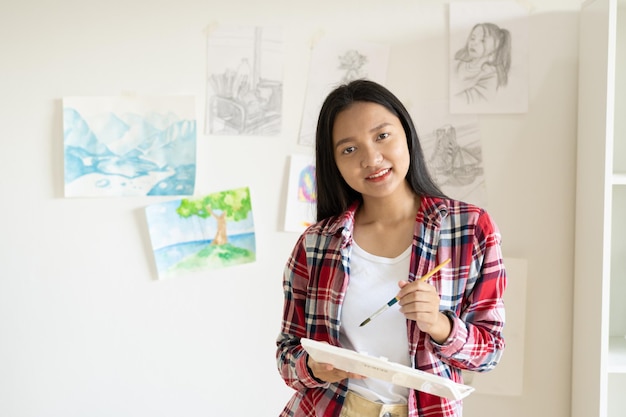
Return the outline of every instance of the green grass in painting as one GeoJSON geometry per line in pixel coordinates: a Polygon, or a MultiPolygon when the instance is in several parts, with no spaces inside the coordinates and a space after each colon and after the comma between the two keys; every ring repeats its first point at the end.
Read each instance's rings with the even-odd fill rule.
{"type": "Polygon", "coordinates": [[[168,273],[188,271],[204,269],[212,269],[236,265],[255,261],[255,253],[246,249],[236,247],[228,243],[221,245],[209,245],[198,252],[185,258],[170,268],[168,273]]]}

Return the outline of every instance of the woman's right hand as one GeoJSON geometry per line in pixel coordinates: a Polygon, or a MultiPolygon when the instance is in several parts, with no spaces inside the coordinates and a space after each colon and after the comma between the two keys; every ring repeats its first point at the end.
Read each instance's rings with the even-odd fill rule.
{"type": "Polygon", "coordinates": [[[338,382],[345,379],[349,378],[358,379],[363,379],[367,377],[361,375],[337,369],[331,364],[317,362],[312,358],[308,355],[307,361],[307,365],[313,374],[314,377],[319,380],[331,383],[338,382]]]}

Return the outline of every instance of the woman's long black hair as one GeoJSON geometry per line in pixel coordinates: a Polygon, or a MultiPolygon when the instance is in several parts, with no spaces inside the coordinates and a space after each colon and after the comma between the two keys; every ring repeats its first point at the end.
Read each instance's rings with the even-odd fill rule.
{"type": "Polygon", "coordinates": [[[372,102],[382,105],[393,114],[400,119],[406,135],[410,159],[409,167],[406,178],[413,191],[418,195],[426,195],[447,198],[436,184],[428,171],[423,153],[415,127],[407,110],[397,97],[382,85],[369,80],[359,79],[338,87],[329,94],[323,103],[318,120],[316,135],[316,161],[317,217],[318,221],[341,214],[356,200],[362,201],[362,195],[350,187],[341,176],[335,161],[332,133],[335,120],[338,114],[349,107],[355,102],[372,102]]]}

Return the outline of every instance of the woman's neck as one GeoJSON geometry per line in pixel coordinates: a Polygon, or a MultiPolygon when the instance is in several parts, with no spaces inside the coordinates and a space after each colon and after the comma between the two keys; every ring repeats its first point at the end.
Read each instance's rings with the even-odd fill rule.
{"type": "Polygon", "coordinates": [[[353,236],[358,245],[366,251],[374,255],[391,258],[395,258],[405,251],[412,243],[416,217],[421,201],[420,197],[412,192],[401,195],[377,199],[365,197],[363,203],[356,214],[354,232],[353,236]]]}
{"type": "Polygon", "coordinates": [[[373,198],[364,196],[362,204],[357,213],[356,219],[357,223],[366,224],[370,223],[391,224],[408,220],[414,220],[421,202],[421,198],[417,195],[407,186],[405,191],[393,195],[385,198],[373,198]]]}

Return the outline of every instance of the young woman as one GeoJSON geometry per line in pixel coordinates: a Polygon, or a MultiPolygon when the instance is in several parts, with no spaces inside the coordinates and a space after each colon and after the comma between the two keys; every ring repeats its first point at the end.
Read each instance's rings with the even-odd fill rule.
{"type": "Polygon", "coordinates": [[[503,350],[504,308],[502,298],[506,283],[498,229],[486,211],[475,206],[447,198],[429,176],[415,128],[407,111],[400,101],[383,86],[367,80],[357,80],[336,89],[326,98],[319,116],[316,141],[317,223],[308,228],[298,240],[286,265],[283,283],[285,299],[281,331],[277,340],[277,362],[282,379],[296,391],[280,416],[366,417],[371,416],[460,417],[463,403],[352,374],[315,361],[301,348],[300,339],[304,337],[363,352],[461,382],[461,370],[486,371],[497,365],[503,350]],[[396,294],[400,301],[364,327],[358,325],[396,294]],[[450,262],[425,283],[417,279],[448,258],[450,262]]]}

